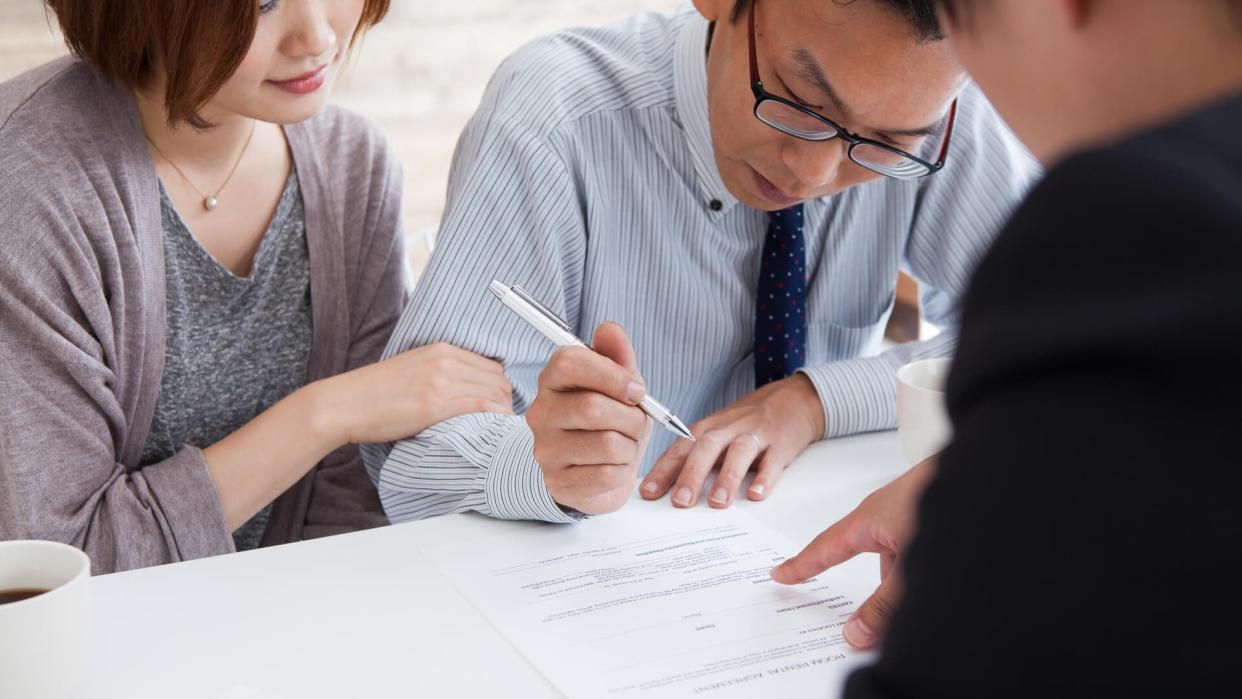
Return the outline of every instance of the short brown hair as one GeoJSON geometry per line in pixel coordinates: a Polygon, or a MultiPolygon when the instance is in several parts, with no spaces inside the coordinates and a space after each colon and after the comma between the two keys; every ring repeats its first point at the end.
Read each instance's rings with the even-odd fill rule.
{"type": "MultiPolygon", "coordinates": [[[[927,42],[938,41],[944,38],[936,13],[936,0],[884,0],[885,4],[891,9],[897,12],[910,23],[919,39],[927,42]]],[[[730,19],[731,23],[736,23],[751,5],[752,0],[735,0],[734,7],[730,19]]],[[[835,0],[839,6],[852,4],[853,0],[835,0]]]]}
{"type": "MultiPolygon", "coordinates": [[[[237,69],[253,41],[259,17],[259,3],[254,0],[44,0],[55,14],[70,51],[99,68],[106,76],[130,88],[146,87],[157,64],[167,71],[165,106],[170,124],[189,123],[195,126],[206,126],[197,114],[237,69]]],[[[358,29],[359,33],[380,21],[388,11],[390,0],[366,0],[358,29]]]]}

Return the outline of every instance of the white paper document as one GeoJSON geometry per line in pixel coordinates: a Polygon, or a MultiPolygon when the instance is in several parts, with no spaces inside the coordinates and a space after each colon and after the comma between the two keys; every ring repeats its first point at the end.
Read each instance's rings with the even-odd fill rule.
{"type": "Polygon", "coordinates": [[[836,697],[847,672],[872,656],[850,650],[842,636],[842,626],[867,593],[830,571],[805,584],[788,588],[770,580],[768,570],[798,549],[752,517],[737,510],[674,510],[665,503],[638,502],[617,513],[579,523],[525,529],[463,546],[442,547],[427,552],[443,573],[535,666],[569,697],[630,697],[703,696],[836,697]]]}

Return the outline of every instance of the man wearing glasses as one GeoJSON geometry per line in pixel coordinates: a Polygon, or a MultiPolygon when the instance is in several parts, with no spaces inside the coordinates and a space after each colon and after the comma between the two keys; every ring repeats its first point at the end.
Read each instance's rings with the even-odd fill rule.
{"type": "Polygon", "coordinates": [[[437,250],[386,352],[444,341],[503,361],[513,384],[516,416],[481,413],[454,418],[401,443],[368,447],[368,464],[393,522],[470,509],[497,517],[565,522],[622,507],[641,472],[644,498],[669,497],[674,506],[693,507],[713,469],[721,468],[706,497],[712,507],[728,507],[748,472],[757,471],[746,497],[768,497],[784,467],[815,440],[893,427],[895,370],[909,360],[951,354],[958,303],[977,261],[1034,174],[1034,166],[943,46],[929,0],[699,0],[673,18],[646,14],[615,27],[566,31],[528,45],[501,65],[457,148],[437,250]],[[551,345],[486,293],[493,278],[520,285],[567,321],[594,349],[551,350],[551,345]],[[948,329],[935,338],[879,352],[899,268],[920,281],[925,317],[948,329]],[[648,388],[676,414],[693,420],[694,444],[655,430],[636,405],[648,388]]]}

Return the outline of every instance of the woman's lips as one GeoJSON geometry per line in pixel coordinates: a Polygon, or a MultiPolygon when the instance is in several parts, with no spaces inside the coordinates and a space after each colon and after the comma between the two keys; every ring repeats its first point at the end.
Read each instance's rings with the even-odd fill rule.
{"type": "Polygon", "coordinates": [[[306,94],[314,92],[324,85],[327,79],[329,63],[305,74],[286,81],[267,81],[278,88],[294,94],[306,94]]]}
{"type": "Polygon", "coordinates": [[[756,185],[760,193],[764,198],[777,205],[783,208],[792,206],[802,201],[795,197],[791,197],[763,176],[757,170],[753,170],[754,174],[756,185]]]}

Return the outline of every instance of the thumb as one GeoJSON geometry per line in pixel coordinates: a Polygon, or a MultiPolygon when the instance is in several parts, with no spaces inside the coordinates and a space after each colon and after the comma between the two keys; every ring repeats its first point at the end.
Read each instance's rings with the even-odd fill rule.
{"type": "Polygon", "coordinates": [[[851,645],[860,649],[866,649],[875,645],[884,635],[900,597],[900,580],[896,567],[893,572],[883,581],[877,589],[859,608],[847,622],[843,630],[846,641],[851,645]]]}
{"type": "Polygon", "coordinates": [[[620,325],[612,322],[603,322],[597,329],[594,336],[592,350],[610,359],[639,377],[636,356],[629,339],[620,325]]]}

